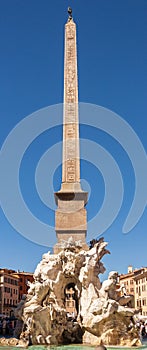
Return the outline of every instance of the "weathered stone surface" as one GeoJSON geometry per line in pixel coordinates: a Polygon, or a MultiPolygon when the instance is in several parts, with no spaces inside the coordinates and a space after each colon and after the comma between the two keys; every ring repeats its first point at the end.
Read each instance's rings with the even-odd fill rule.
{"type": "Polygon", "coordinates": [[[57,254],[44,254],[42,260],[38,265],[34,274],[34,283],[30,283],[28,293],[18,307],[16,313],[23,322],[23,328],[20,337],[20,343],[25,345],[34,344],[49,344],[53,345],[84,342],[96,345],[102,344],[109,345],[131,345],[135,338],[135,344],[139,345],[138,334],[133,326],[130,331],[130,322],[134,313],[134,309],[120,305],[118,295],[116,289],[116,284],[118,275],[116,271],[112,271],[109,275],[108,279],[101,284],[98,275],[105,269],[100,259],[108,252],[106,248],[107,243],[101,238],[88,252],[81,249],[80,242],[75,243],[71,239],[63,245],[63,249],[57,254]]]}
{"type": "Polygon", "coordinates": [[[57,209],[55,215],[55,228],[57,240],[57,243],[54,247],[54,253],[58,254],[61,250],[60,244],[62,240],[67,241],[71,236],[75,242],[76,241],[81,240],[83,249],[88,251],[88,247],[86,243],[87,225],[87,212],[85,206],[87,202],[88,196],[87,192],[82,191],[80,180],[80,156],[79,133],[79,123],[78,100],[78,85],[77,62],[76,28],[76,25],[71,17],[70,17],[65,25],[65,44],[64,67],[64,100],[63,123],[63,150],[62,173],[62,182],[60,191],[55,193],[55,200],[57,205],[57,209]]]}
{"type": "Polygon", "coordinates": [[[8,338],[6,339],[5,337],[1,337],[3,338],[0,338],[0,346],[17,346],[19,344],[19,340],[14,337],[15,338],[8,338]]]}

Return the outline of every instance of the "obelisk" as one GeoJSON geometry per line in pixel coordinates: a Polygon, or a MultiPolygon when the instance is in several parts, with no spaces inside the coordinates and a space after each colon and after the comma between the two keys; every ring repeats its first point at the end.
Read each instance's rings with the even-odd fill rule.
{"type": "Polygon", "coordinates": [[[87,200],[87,192],[82,191],[80,181],[79,132],[78,100],[78,85],[77,62],[76,31],[76,25],[73,20],[71,8],[68,8],[69,17],[67,22],[65,25],[65,38],[64,61],[64,112],[63,119],[63,150],[62,173],[62,182],[60,191],[55,193],[55,199],[58,209],[57,207],[55,218],[55,227],[57,239],[57,243],[54,247],[54,253],[59,253],[62,241],[68,241],[71,236],[74,241],[81,241],[83,249],[87,249],[86,239],[87,227],[87,213],[85,207],[87,200]]]}

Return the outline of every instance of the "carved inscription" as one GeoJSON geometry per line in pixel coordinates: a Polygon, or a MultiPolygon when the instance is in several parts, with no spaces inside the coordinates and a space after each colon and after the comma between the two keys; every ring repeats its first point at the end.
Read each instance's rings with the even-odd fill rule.
{"type": "Polygon", "coordinates": [[[66,103],[64,106],[65,124],[66,123],[76,123],[77,115],[77,108],[79,106],[75,103],[66,103]]]}
{"type": "Polygon", "coordinates": [[[73,160],[67,160],[67,181],[72,182],[76,181],[75,180],[75,160],[71,159],[73,160]]]}
{"type": "Polygon", "coordinates": [[[67,25],[66,30],[67,35],[67,39],[73,39],[75,35],[75,26],[70,24],[71,25],[67,25]]]}
{"type": "Polygon", "coordinates": [[[66,139],[68,139],[75,138],[76,134],[75,133],[75,124],[70,124],[66,125],[66,139]]]}
{"type": "Polygon", "coordinates": [[[64,84],[64,138],[65,136],[64,143],[64,173],[63,177],[65,182],[76,182],[79,178],[79,169],[77,172],[78,167],[77,160],[79,163],[79,149],[78,144],[79,146],[78,123],[78,103],[77,70],[77,64],[76,41],[76,28],[74,22],[68,22],[66,26],[66,44],[65,61],[64,84]]]}
{"type": "Polygon", "coordinates": [[[77,102],[76,101],[76,84],[77,86],[75,70],[76,60],[76,34],[75,25],[71,24],[73,25],[67,25],[66,30],[66,58],[65,67],[66,71],[65,86],[65,96],[66,102],[71,103],[77,102]]]}

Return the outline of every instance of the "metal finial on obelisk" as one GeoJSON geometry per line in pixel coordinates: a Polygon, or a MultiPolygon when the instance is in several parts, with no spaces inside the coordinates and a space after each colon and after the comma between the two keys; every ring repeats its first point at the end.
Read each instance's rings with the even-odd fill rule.
{"type": "Polygon", "coordinates": [[[71,7],[68,7],[69,20],[73,19],[72,18],[72,11],[71,7]]]}

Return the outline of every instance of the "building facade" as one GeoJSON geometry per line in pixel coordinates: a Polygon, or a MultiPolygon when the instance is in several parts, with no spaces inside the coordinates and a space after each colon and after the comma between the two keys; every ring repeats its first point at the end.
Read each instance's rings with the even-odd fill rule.
{"type": "Polygon", "coordinates": [[[19,285],[19,295],[18,300],[19,302],[22,298],[22,295],[27,293],[29,286],[29,282],[31,282],[32,283],[34,279],[33,277],[33,273],[26,272],[22,272],[18,271],[14,273],[14,276],[18,277],[19,285]]]}
{"type": "Polygon", "coordinates": [[[14,315],[14,310],[22,298],[22,295],[27,293],[28,287],[28,281],[33,282],[33,273],[17,272],[14,270],[12,270],[4,268],[5,269],[0,269],[0,314],[3,315],[3,314],[10,317],[14,315]]]}
{"type": "Polygon", "coordinates": [[[146,316],[147,316],[147,267],[143,267],[138,269],[134,269],[134,271],[132,266],[128,266],[128,273],[126,274],[121,274],[119,277],[119,281],[122,292],[120,293],[129,295],[130,294],[134,296],[133,307],[137,310],[138,310],[141,315],[146,316]]]}
{"type": "Polygon", "coordinates": [[[14,309],[17,305],[18,304],[19,292],[19,279],[18,277],[13,275],[13,270],[4,269],[0,269],[0,314],[3,314],[7,316],[13,316],[14,314],[14,309]]]}
{"type": "Polygon", "coordinates": [[[146,269],[136,276],[134,278],[135,297],[135,309],[139,309],[141,313],[141,315],[146,316],[147,316],[147,269],[146,269]]]}

